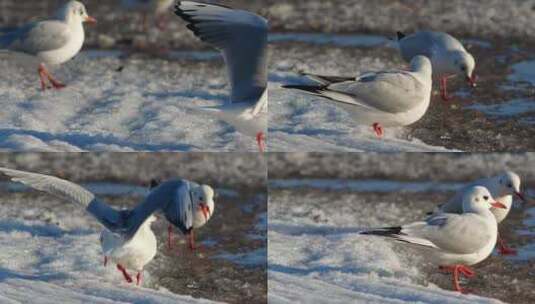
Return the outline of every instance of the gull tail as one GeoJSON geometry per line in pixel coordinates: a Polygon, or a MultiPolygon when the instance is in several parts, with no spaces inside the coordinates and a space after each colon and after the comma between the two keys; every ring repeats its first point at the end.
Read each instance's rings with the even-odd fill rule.
{"type": "Polygon", "coordinates": [[[306,92],[316,95],[321,95],[325,88],[325,86],[321,86],[293,85],[284,85],[283,88],[290,89],[300,90],[306,92]]]}
{"type": "Polygon", "coordinates": [[[325,86],[335,83],[338,83],[347,81],[351,81],[355,80],[355,77],[335,76],[329,76],[314,74],[304,72],[300,72],[300,75],[308,78],[325,86]]]}
{"type": "Polygon", "coordinates": [[[403,33],[399,31],[397,33],[397,39],[398,41],[401,40],[406,37],[406,34],[403,33]]]}
{"type": "Polygon", "coordinates": [[[389,237],[394,237],[402,234],[402,229],[401,225],[396,227],[387,227],[364,231],[359,234],[366,235],[373,235],[389,237]]]}

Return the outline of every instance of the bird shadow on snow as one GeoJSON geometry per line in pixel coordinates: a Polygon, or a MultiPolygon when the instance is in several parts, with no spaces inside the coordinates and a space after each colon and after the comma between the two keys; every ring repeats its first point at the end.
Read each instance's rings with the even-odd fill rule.
{"type": "Polygon", "coordinates": [[[0,266],[0,282],[10,279],[17,279],[37,281],[49,282],[53,280],[65,280],[68,278],[67,275],[58,273],[52,274],[41,274],[37,275],[33,274],[28,274],[20,273],[0,266]]]}
{"type": "Polygon", "coordinates": [[[59,238],[67,235],[82,236],[94,234],[95,232],[91,230],[87,229],[75,229],[70,231],[62,230],[61,228],[51,224],[50,225],[42,224],[35,224],[29,225],[17,220],[8,219],[6,220],[0,220],[0,233],[25,232],[31,234],[32,237],[48,237],[59,238]]]}
{"type": "Polygon", "coordinates": [[[208,92],[204,91],[177,91],[173,92],[167,92],[143,93],[144,97],[152,97],[158,99],[163,99],[180,97],[185,98],[196,99],[200,99],[212,101],[217,101],[225,103],[229,99],[228,95],[220,94],[212,94],[208,92]]]}
{"type": "Polygon", "coordinates": [[[124,148],[128,148],[136,150],[147,151],[165,150],[176,151],[176,150],[185,151],[200,148],[193,145],[183,144],[177,144],[173,145],[169,144],[147,144],[135,143],[125,140],[119,139],[112,135],[92,135],[80,133],[74,133],[52,134],[33,130],[11,129],[0,129],[0,147],[7,149],[16,149],[18,148],[16,143],[10,142],[11,136],[30,136],[38,139],[46,143],[55,140],[67,143],[82,149],[86,149],[91,150],[93,145],[115,145],[124,148]]]}

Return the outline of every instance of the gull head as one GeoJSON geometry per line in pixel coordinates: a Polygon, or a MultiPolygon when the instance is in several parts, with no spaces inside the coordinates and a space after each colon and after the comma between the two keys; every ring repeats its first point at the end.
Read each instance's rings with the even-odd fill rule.
{"type": "Polygon", "coordinates": [[[521,185],[520,177],[515,173],[511,171],[507,171],[496,177],[499,187],[499,193],[502,195],[514,195],[521,199],[521,200],[525,201],[524,197],[520,190],[520,183],[521,185]]]}
{"type": "Polygon", "coordinates": [[[474,73],[476,63],[474,57],[470,53],[461,51],[455,51],[451,53],[451,57],[452,63],[455,67],[457,74],[463,75],[470,86],[475,87],[476,85],[476,76],[474,73]]]}
{"type": "Polygon", "coordinates": [[[475,213],[481,213],[488,212],[490,208],[497,208],[506,209],[507,207],[501,203],[494,200],[488,189],[482,186],[475,186],[470,188],[464,193],[463,198],[463,212],[466,213],[470,212],[475,213]]]}
{"type": "Polygon", "coordinates": [[[192,193],[193,205],[195,209],[193,227],[197,228],[207,223],[213,214],[215,205],[214,199],[215,193],[211,187],[207,185],[202,185],[192,189],[192,193]]]}
{"type": "Polygon", "coordinates": [[[69,1],[58,11],[57,16],[60,20],[63,20],[68,23],[73,23],[78,24],[87,23],[94,24],[96,23],[96,19],[88,15],[85,5],[78,1],[69,1]]]}

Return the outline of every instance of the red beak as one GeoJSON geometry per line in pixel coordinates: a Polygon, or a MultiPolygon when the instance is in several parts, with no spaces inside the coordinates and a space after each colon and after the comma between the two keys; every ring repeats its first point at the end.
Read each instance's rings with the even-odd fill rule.
{"type": "Polygon", "coordinates": [[[491,203],[491,206],[495,208],[506,209],[508,208],[503,204],[499,202],[493,202],[495,203],[491,203]]]}
{"type": "Polygon", "coordinates": [[[199,206],[200,209],[203,214],[204,217],[207,222],[210,215],[210,210],[206,204],[204,203],[200,203],[199,206]]]}
{"type": "Polygon", "coordinates": [[[86,16],[85,22],[89,24],[92,24],[93,25],[97,23],[97,21],[94,17],[88,16],[87,18],[86,16]]]}
{"type": "Polygon", "coordinates": [[[525,198],[523,194],[519,192],[515,192],[515,195],[524,202],[526,202],[525,198]]]}
{"type": "Polygon", "coordinates": [[[473,73],[471,77],[468,77],[467,75],[466,79],[469,84],[471,87],[475,87],[477,86],[476,82],[477,80],[477,76],[473,73]]]}

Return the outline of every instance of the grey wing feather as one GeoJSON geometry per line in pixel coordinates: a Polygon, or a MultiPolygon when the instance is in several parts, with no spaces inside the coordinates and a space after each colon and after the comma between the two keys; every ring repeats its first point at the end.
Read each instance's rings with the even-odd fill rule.
{"type": "Polygon", "coordinates": [[[183,180],[171,180],[162,183],[155,187],[144,200],[144,201],[135,207],[128,216],[127,224],[128,228],[128,234],[133,235],[151,214],[152,214],[157,210],[162,210],[165,214],[166,218],[174,224],[175,214],[176,213],[175,208],[177,194],[177,190],[182,188],[188,183],[183,180]]]}
{"type": "Polygon", "coordinates": [[[33,55],[37,55],[38,53],[58,49],[64,46],[68,41],[70,33],[68,28],[62,21],[40,21],[42,22],[31,23],[13,32],[4,35],[1,39],[3,48],[5,48],[14,51],[24,52],[33,55]]]}
{"type": "Polygon", "coordinates": [[[223,6],[185,1],[180,1],[176,7],[176,14],[189,23],[187,27],[194,32],[197,37],[219,49],[223,52],[229,73],[232,89],[231,102],[248,102],[255,103],[267,88],[267,44],[268,24],[266,19],[247,11],[231,9],[223,6]]]}
{"type": "Polygon", "coordinates": [[[414,237],[424,239],[430,241],[437,247],[448,252],[460,254],[466,254],[473,253],[484,247],[488,242],[491,236],[483,220],[473,214],[466,214],[462,215],[452,214],[441,214],[429,217],[425,222],[418,222],[408,225],[402,227],[402,233],[410,237],[414,237]]]}
{"type": "Polygon", "coordinates": [[[121,224],[122,217],[120,213],[106,204],[95,198],[94,194],[74,183],[52,176],[4,168],[0,168],[0,171],[9,176],[13,181],[20,182],[32,188],[43,191],[62,199],[81,205],[106,227],[111,230],[121,224]]]}
{"type": "Polygon", "coordinates": [[[399,45],[402,57],[405,61],[410,62],[412,58],[418,55],[422,55],[432,59],[433,53],[433,36],[431,32],[423,31],[407,36],[399,41],[399,45]]]}
{"type": "Polygon", "coordinates": [[[372,74],[367,74],[361,77],[356,81],[338,83],[328,86],[326,91],[334,96],[336,101],[391,113],[405,112],[415,106],[417,102],[421,100],[423,96],[424,88],[420,82],[408,72],[400,71],[395,72],[383,72],[372,74]]]}

